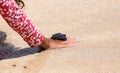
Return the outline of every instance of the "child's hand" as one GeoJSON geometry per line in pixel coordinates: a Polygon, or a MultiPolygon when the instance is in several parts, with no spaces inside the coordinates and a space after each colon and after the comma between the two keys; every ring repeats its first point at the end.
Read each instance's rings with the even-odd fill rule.
{"type": "Polygon", "coordinates": [[[73,38],[67,37],[67,40],[66,41],[54,40],[53,40],[49,38],[44,38],[44,39],[40,46],[44,47],[46,49],[51,49],[60,48],[71,47],[76,46],[79,41],[77,38],[73,38]]]}

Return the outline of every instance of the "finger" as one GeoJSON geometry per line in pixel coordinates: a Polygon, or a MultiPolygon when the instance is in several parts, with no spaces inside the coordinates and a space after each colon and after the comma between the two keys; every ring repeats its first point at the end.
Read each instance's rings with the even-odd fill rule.
{"type": "Polygon", "coordinates": [[[67,37],[68,42],[69,40],[72,41],[80,41],[79,37],[69,37],[71,36],[67,37]]]}
{"type": "Polygon", "coordinates": [[[63,42],[63,44],[70,43],[75,43],[79,42],[79,39],[75,38],[67,38],[67,40],[63,42]]]}
{"type": "Polygon", "coordinates": [[[62,44],[57,46],[57,47],[61,48],[70,47],[74,47],[78,45],[75,43],[68,43],[66,44],[62,44]]]}
{"type": "Polygon", "coordinates": [[[70,43],[68,44],[62,45],[62,48],[69,47],[74,47],[78,45],[75,43],[70,43]]]}

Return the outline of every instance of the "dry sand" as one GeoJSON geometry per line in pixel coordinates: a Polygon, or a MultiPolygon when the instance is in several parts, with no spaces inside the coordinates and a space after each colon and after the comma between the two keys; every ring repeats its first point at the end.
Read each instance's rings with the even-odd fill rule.
{"type": "MultiPolygon", "coordinates": [[[[27,55],[21,57],[9,59],[1,60],[0,63],[0,73],[120,73],[120,1],[118,0],[25,0],[25,2],[26,6],[24,10],[25,10],[27,14],[31,19],[37,27],[44,35],[48,37],[57,32],[65,33],[68,35],[75,36],[73,37],[79,36],[80,40],[77,47],[58,49],[44,51],[44,52],[27,55]],[[12,65],[17,65],[15,66],[12,65]]],[[[17,33],[10,28],[1,17],[0,20],[0,30],[7,32],[8,36],[7,38],[7,42],[13,43],[16,47],[20,47],[24,48],[28,46],[17,33]]]]}

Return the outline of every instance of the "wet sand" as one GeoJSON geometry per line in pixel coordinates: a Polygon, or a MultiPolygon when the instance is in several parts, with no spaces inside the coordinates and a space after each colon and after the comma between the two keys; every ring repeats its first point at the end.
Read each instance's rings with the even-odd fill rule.
{"type": "MultiPolygon", "coordinates": [[[[79,42],[77,47],[66,48],[60,49],[49,50],[39,53],[31,54],[20,57],[2,60],[0,62],[0,73],[120,73],[120,44],[119,46],[120,40],[120,10],[120,1],[116,0],[64,0],[59,0],[61,1],[53,0],[38,0],[32,1],[34,0],[28,0],[30,1],[25,0],[26,7],[24,9],[27,14],[31,19],[37,28],[47,37],[48,37],[57,32],[66,33],[66,34],[74,37],[78,37],[80,38],[80,42],[79,42]],[[23,68],[26,66],[28,68],[23,68]],[[15,67],[12,65],[16,65],[15,67]]],[[[0,29],[1,31],[5,31],[7,34],[7,42],[9,42],[13,44],[17,47],[26,48],[24,47],[29,47],[16,32],[11,29],[5,22],[1,17],[0,19],[0,29]]]]}

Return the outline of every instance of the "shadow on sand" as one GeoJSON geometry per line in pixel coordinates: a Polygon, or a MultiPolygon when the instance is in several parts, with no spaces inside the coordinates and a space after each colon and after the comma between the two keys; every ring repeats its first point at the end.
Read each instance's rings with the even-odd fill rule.
{"type": "Polygon", "coordinates": [[[15,58],[24,56],[32,54],[39,53],[45,50],[45,49],[41,47],[29,48],[31,47],[25,48],[16,47],[10,43],[7,43],[5,42],[6,38],[6,33],[1,31],[0,32],[0,60],[7,59],[15,58]]]}

